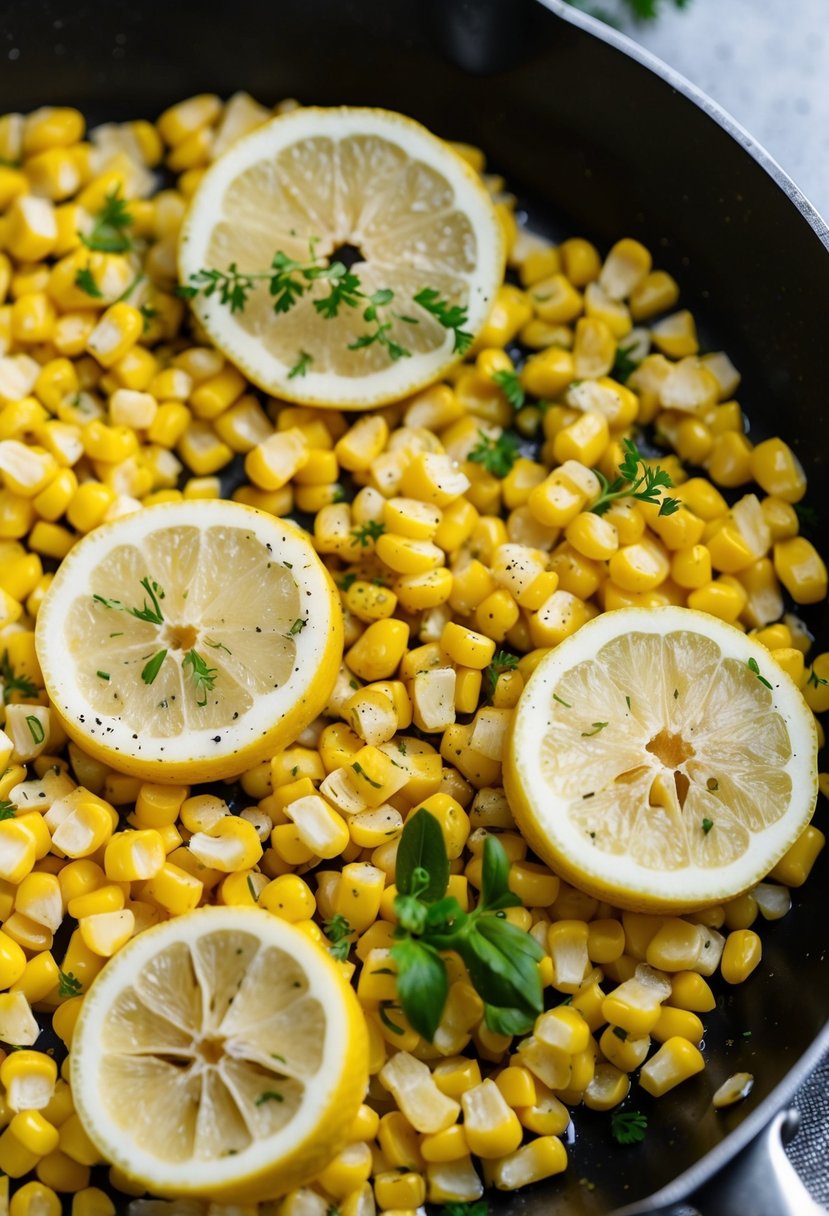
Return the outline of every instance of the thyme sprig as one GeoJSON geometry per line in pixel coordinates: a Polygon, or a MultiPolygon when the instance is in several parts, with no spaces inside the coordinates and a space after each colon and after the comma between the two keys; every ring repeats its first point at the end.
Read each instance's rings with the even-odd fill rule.
{"type": "Polygon", "coordinates": [[[663,496],[661,490],[673,488],[673,482],[668,472],[659,467],[647,464],[633,441],[625,437],[623,444],[625,455],[618,467],[619,475],[611,482],[597,469],[592,469],[600,484],[601,494],[589,508],[592,513],[602,515],[609,509],[613,502],[623,498],[629,498],[659,506],[658,515],[665,516],[675,513],[681,505],[681,500],[663,496]]]}

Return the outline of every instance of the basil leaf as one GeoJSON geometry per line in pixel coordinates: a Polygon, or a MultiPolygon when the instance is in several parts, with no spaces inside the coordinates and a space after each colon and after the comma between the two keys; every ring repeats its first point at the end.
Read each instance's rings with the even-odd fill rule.
{"type": "Polygon", "coordinates": [[[417,894],[425,902],[430,903],[440,899],[444,896],[448,882],[450,870],[442,831],[436,818],[421,806],[406,823],[399,841],[396,864],[395,884],[402,895],[415,895],[414,885],[418,887],[417,894]],[[415,873],[419,868],[428,874],[428,885],[424,888],[415,873]]]}
{"type": "Polygon", "coordinates": [[[428,908],[419,899],[411,895],[398,895],[394,899],[394,910],[401,928],[411,933],[422,934],[426,926],[428,908]]]}
{"type": "Polygon", "coordinates": [[[455,897],[447,896],[429,906],[426,916],[425,922],[427,930],[431,933],[442,933],[459,931],[467,920],[467,915],[455,897]]]}
{"type": "Polygon", "coordinates": [[[487,1027],[495,1033],[510,1035],[522,1035],[530,1031],[533,1025],[533,1019],[520,1009],[498,1007],[485,1003],[484,1012],[484,1019],[487,1027]]]}
{"type": "Polygon", "coordinates": [[[484,844],[482,869],[481,908],[486,909],[492,907],[493,903],[509,891],[508,881],[509,875],[509,857],[497,837],[491,834],[486,836],[484,844]]]}
{"type": "Polygon", "coordinates": [[[391,952],[397,968],[397,989],[400,1003],[411,1026],[425,1039],[431,1042],[439,1024],[448,994],[448,980],[444,962],[437,950],[421,942],[410,939],[404,939],[393,946],[391,952]]]}
{"type": "Polygon", "coordinates": [[[541,1012],[543,1007],[542,990],[537,963],[544,954],[537,942],[529,935],[503,919],[485,915],[480,917],[469,932],[461,936],[455,946],[466,964],[474,987],[485,1002],[501,1007],[522,1009],[533,1015],[541,1012]]]}

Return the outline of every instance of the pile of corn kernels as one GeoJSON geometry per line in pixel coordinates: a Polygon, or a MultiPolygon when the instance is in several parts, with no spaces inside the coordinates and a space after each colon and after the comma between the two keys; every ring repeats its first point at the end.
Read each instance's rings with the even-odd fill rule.
{"type": "MultiPolygon", "coordinates": [[[[0,607],[4,729],[0,743],[0,1107],[0,1213],[58,1216],[64,1195],[74,1216],[108,1216],[116,1207],[89,1179],[100,1158],[74,1111],[66,1064],[37,1049],[39,1015],[68,1048],[84,994],[115,948],[106,915],[130,908],[135,932],[204,903],[253,904],[296,923],[321,944],[335,916],[348,920],[344,973],[353,980],[369,1028],[371,1084],[348,1145],[310,1185],[260,1209],[286,1216],[412,1215],[426,1203],[475,1202],[487,1186],[512,1191],[565,1169],[564,1135],[576,1107],[612,1112],[633,1091],[659,1096],[703,1069],[704,1022],[719,986],[745,982],[762,959],[756,921],[784,916],[825,841],[811,825],[761,885],[727,905],[682,918],[622,912],[567,885],[528,852],[502,790],[500,760],[513,709],[537,660],[600,611],[630,605],[688,604],[751,632],[798,684],[816,715],[829,709],[829,653],[809,658],[811,638],[795,608],[826,599],[826,566],[800,530],[804,472],[782,438],[751,444],[735,394],[740,377],[724,353],[700,354],[692,313],[678,308],[678,286],[637,241],[621,240],[604,259],[589,241],[574,237],[556,247],[520,228],[502,180],[485,175],[508,241],[510,273],[470,354],[443,383],[361,417],[266,399],[196,331],[176,290],[176,239],[188,202],[212,158],[274,113],[243,94],[189,98],[157,119],[86,129],[78,110],[54,108],[0,117],[0,607]],[[96,525],[156,502],[220,497],[231,473],[233,499],[277,515],[311,515],[314,543],[341,590],[347,633],[342,668],[325,715],[290,748],[243,774],[232,811],[220,792],[141,782],[108,769],[68,742],[48,708],[34,649],[34,622],[57,563],[96,525]],[[434,1043],[423,1042],[398,1008],[389,952],[393,941],[396,840],[409,813],[423,805],[441,822],[451,866],[450,892],[467,908],[480,886],[484,840],[496,831],[510,859],[510,885],[523,903],[505,914],[540,942],[547,1009],[523,1042],[491,1032],[462,963],[450,959],[450,994],[434,1043]],[[670,516],[630,499],[594,515],[599,470],[612,481],[624,456],[622,440],[649,426],[682,507],[670,516]],[[79,786],[111,809],[111,837],[91,854],[68,855],[53,843],[48,809],[79,786]],[[187,842],[233,812],[250,821],[259,841],[243,865],[204,866],[187,842]],[[112,196],[128,206],[128,250],[90,250],[81,240],[112,196]],[[371,781],[344,807],[329,776],[356,758],[371,781]],[[331,815],[307,825],[291,818],[291,804],[310,795],[325,798],[331,815]],[[506,467],[490,469],[480,450],[505,452],[506,467]],[[415,1088],[395,1084],[401,1069],[420,1078],[415,1088]],[[507,427],[528,455],[500,442],[507,427]],[[135,849],[138,832],[154,849],[135,849]]],[[[224,1207],[187,1202],[173,1210],[219,1216],[224,1207]]],[[[110,1187],[135,1196],[136,1185],[113,1168],[110,1187]]],[[[135,1201],[135,1213],[166,1212],[168,1204],[135,1201]]],[[[483,174],[483,153],[455,146],[483,174]]]]}

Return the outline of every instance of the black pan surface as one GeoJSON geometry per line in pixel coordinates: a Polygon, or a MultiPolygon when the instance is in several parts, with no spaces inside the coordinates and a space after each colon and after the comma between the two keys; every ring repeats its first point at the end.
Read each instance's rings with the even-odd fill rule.
{"type": "MultiPolygon", "coordinates": [[[[555,236],[580,233],[606,247],[621,235],[637,236],[681,283],[682,301],[698,317],[706,349],[726,349],[744,375],[739,395],[754,437],[779,432],[795,447],[810,476],[809,502],[824,521],[829,511],[825,324],[829,311],[829,239],[826,228],[778,168],[707,100],[618,35],[550,0],[548,9],[531,0],[243,0],[7,0],[0,8],[0,113],[54,103],[78,104],[91,119],[151,116],[192,92],[246,89],[267,103],[289,95],[316,104],[375,104],[405,111],[444,136],[479,144],[523,202],[535,226],[555,236]]],[[[827,851],[785,920],[763,929],[764,963],[748,983],[731,990],[722,984],[718,1009],[706,1021],[706,1071],[656,1103],[634,1090],[636,1107],[650,1115],[646,1141],[623,1149],[611,1139],[607,1118],[576,1110],[567,1175],[516,1196],[493,1198],[492,1209],[506,1216],[606,1213],[667,1186],[672,1199],[705,1180],[756,1132],[791,1094],[828,1044],[829,978],[823,901],[829,866],[827,851]],[[712,1090],[737,1069],[755,1074],[751,1099],[721,1114],[710,1109],[712,1090]]],[[[825,604],[803,612],[823,649],[829,644],[829,615],[825,604]]],[[[815,821],[826,830],[825,802],[815,821]]],[[[826,528],[818,524],[812,539],[826,539],[826,528]]]]}

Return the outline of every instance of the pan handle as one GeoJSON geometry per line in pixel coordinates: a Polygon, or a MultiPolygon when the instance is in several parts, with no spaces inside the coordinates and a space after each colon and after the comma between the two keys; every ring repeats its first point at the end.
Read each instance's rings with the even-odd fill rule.
{"type": "Polygon", "coordinates": [[[797,1110],[790,1109],[779,1112],[756,1138],[703,1185],[686,1197],[665,1204],[653,1199],[618,1209],[612,1216],[737,1216],[822,1216],[826,1213],[810,1196],[786,1155],[783,1146],[796,1133],[800,1120],[797,1110]]]}

